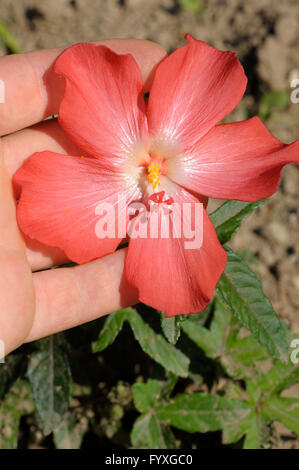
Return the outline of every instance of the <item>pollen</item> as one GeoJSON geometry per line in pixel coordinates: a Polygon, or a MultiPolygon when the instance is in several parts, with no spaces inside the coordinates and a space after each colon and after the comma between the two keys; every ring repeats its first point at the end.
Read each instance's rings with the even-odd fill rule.
{"type": "Polygon", "coordinates": [[[151,162],[147,167],[148,175],[148,180],[153,186],[154,190],[156,189],[159,183],[159,175],[160,171],[159,166],[158,164],[152,161],[151,162]]]}

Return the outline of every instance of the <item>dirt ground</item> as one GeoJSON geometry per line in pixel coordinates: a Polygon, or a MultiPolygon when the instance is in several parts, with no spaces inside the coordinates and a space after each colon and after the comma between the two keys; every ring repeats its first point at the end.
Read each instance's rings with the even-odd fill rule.
{"type": "MultiPolygon", "coordinates": [[[[187,32],[219,48],[236,51],[249,78],[248,89],[242,105],[231,114],[230,120],[242,119],[242,113],[245,106],[250,116],[257,112],[260,97],[270,90],[277,89],[291,91],[290,80],[299,77],[299,0],[251,0],[247,2],[240,0],[202,0],[200,12],[195,15],[179,6],[179,2],[173,0],[0,0],[0,19],[6,23],[17,39],[22,51],[66,45],[77,42],[108,38],[125,38],[134,37],[157,41],[169,52],[184,43],[184,36],[187,32]]],[[[278,313],[294,331],[299,334],[299,166],[291,165],[284,169],[282,181],[278,192],[246,221],[232,242],[232,247],[244,254],[251,265],[262,278],[264,289],[278,313]]],[[[287,108],[282,111],[272,113],[267,124],[276,137],[288,143],[298,138],[299,122],[299,104],[293,104],[289,101],[287,108]]],[[[209,203],[209,211],[217,206],[217,200],[209,203]]],[[[0,54],[5,54],[6,50],[0,46],[0,54]]],[[[280,447],[285,445],[281,440],[280,447]]]]}

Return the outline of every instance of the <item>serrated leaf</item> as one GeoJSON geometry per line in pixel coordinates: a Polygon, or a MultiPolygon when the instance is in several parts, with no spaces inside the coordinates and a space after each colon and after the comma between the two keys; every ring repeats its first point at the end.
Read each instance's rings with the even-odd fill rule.
{"type": "Polygon", "coordinates": [[[244,442],[243,449],[256,449],[260,448],[261,441],[261,437],[257,414],[256,413],[254,407],[252,407],[251,412],[242,419],[232,425],[224,426],[222,434],[222,440],[224,444],[228,444],[236,442],[241,439],[244,435],[246,436],[244,442]]]}
{"type": "Polygon", "coordinates": [[[135,383],[132,388],[134,404],[138,411],[142,413],[149,411],[151,407],[154,407],[157,403],[160,397],[163,383],[157,380],[150,379],[145,383],[135,383]]]}
{"type": "Polygon", "coordinates": [[[228,374],[234,378],[243,379],[251,379],[255,377],[257,372],[256,363],[268,359],[269,356],[265,350],[255,339],[252,335],[242,338],[238,338],[230,348],[226,348],[225,353],[221,357],[221,362],[228,374]]]}
{"type": "Polygon", "coordinates": [[[140,416],[135,422],[131,433],[131,437],[132,445],[137,448],[160,449],[175,449],[176,447],[175,439],[172,432],[166,424],[161,422],[156,416],[149,413],[140,416]]]}
{"type": "Polygon", "coordinates": [[[179,338],[180,337],[181,327],[182,320],[180,316],[177,316],[169,318],[164,317],[164,313],[162,312],[163,317],[161,319],[161,326],[163,333],[166,338],[171,344],[175,345],[179,338]]]}
{"type": "Polygon", "coordinates": [[[84,416],[75,416],[71,413],[67,413],[63,421],[59,425],[54,432],[54,441],[56,449],[80,449],[84,435],[88,428],[88,419],[84,416]]]}
{"type": "Polygon", "coordinates": [[[234,348],[227,351],[227,354],[230,354],[235,362],[241,363],[245,366],[249,367],[254,365],[255,362],[267,360],[269,357],[265,350],[255,339],[252,335],[237,339],[234,344],[234,348]]]}
{"type": "Polygon", "coordinates": [[[231,315],[230,310],[225,307],[218,298],[214,303],[214,309],[211,324],[209,329],[187,319],[182,325],[183,330],[196,345],[202,349],[209,357],[214,358],[218,357],[222,354],[227,332],[227,330],[231,315]]]}
{"type": "Polygon", "coordinates": [[[19,424],[21,416],[32,413],[34,410],[34,404],[31,387],[29,383],[23,380],[19,379],[11,388],[5,397],[0,407],[0,449],[16,449],[17,445],[19,430],[19,424]]]}
{"type": "Polygon", "coordinates": [[[227,201],[223,204],[210,215],[210,219],[211,219],[216,229],[218,240],[223,244],[229,241],[240,226],[243,220],[249,216],[253,211],[256,208],[260,206],[265,203],[267,199],[263,199],[256,202],[251,203],[240,201],[227,201]]]}
{"type": "MultiPolygon", "coordinates": [[[[142,318],[135,310],[131,308],[123,309],[120,314],[121,319],[117,325],[122,324],[123,321],[128,321],[131,327],[136,340],[137,340],[143,351],[147,354],[154,360],[168,370],[176,375],[184,377],[188,376],[188,370],[190,361],[188,357],[184,355],[181,351],[177,349],[166,341],[162,335],[156,333],[142,318]]],[[[107,340],[102,341],[102,333],[100,333],[99,339],[91,345],[93,352],[97,352],[103,350],[103,345],[108,344],[107,340]]],[[[113,331],[113,334],[109,335],[107,327],[104,332],[105,336],[113,340],[116,336],[118,330],[116,327],[113,331]]]]}
{"type": "Polygon", "coordinates": [[[277,361],[267,374],[264,374],[259,377],[258,384],[263,394],[271,395],[272,394],[277,394],[291,386],[299,383],[299,368],[297,364],[283,364],[277,361]]]}
{"type": "Polygon", "coordinates": [[[299,436],[299,402],[298,398],[289,398],[285,397],[271,396],[265,403],[262,410],[264,417],[272,421],[279,421],[299,436]]]}
{"type": "Polygon", "coordinates": [[[248,416],[247,425],[245,440],[244,439],[243,449],[259,449],[263,440],[262,435],[263,437],[263,423],[261,423],[259,418],[255,412],[248,416]]]}
{"type": "Polygon", "coordinates": [[[240,329],[240,322],[220,300],[221,299],[215,298],[214,309],[212,320],[209,329],[188,320],[182,325],[182,329],[197,346],[204,350],[207,355],[212,358],[219,358],[222,364],[231,377],[238,378],[250,378],[256,375],[256,362],[270,358],[265,350],[252,335],[242,338],[238,338],[238,334],[240,329]]]}
{"type": "Polygon", "coordinates": [[[279,359],[284,362],[287,362],[288,352],[288,345],[286,339],[286,328],[274,311],[270,302],[264,294],[260,283],[255,274],[242,261],[237,255],[228,249],[228,255],[227,264],[225,270],[218,283],[217,290],[220,297],[223,301],[239,319],[243,325],[249,329],[253,335],[272,357],[279,359]]]}
{"type": "Polygon", "coordinates": [[[99,338],[91,344],[92,352],[97,353],[95,352],[100,352],[105,349],[111,344],[112,344],[116,337],[120,331],[126,318],[126,309],[120,310],[109,315],[105,323],[103,328],[100,333],[99,338]]]}
{"type": "Polygon", "coordinates": [[[139,314],[132,309],[127,309],[127,318],[133,331],[134,336],[139,343],[144,352],[166,369],[179,376],[186,377],[188,374],[189,365],[190,361],[188,357],[184,355],[181,351],[169,344],[160,334],[156,334],[149,325],[145,323],[139,314]]]}
{"type": "Polygon", "coordinates": [[[213,358],[218,356],[218,352],[214,344],[212,335],[210,331],[206,328],[187,319],[182,326],[184,332],[195,344],[205,352],[208,356],[213,358]]]}
{"type": "Polygon", "coordinates": [[[226,426],[235,424],[246,417],[251,412],[251,408],[246,404],[238,400],[233,400],[217,395],[210,395],[202,393],[196,393],[192,394],[184,394],[178,395],[168,403],[156,408],[157,416],[168,424],[182,430],[189,432],[205,432],[221,430],[226,426]]]}
{"type": "Polygon", "coordinates": [[[30,359],[27,373],[31,383],[35,400],[36,406],[42,421],[44,433],[46,435],[52,432],[60,423],[63,419],[68,408],[70,389],[70,376],[68,362],[64,352],[61,347],[58,335],[47,337],[39,342],[40,350],[32,355],[30,359]]]}

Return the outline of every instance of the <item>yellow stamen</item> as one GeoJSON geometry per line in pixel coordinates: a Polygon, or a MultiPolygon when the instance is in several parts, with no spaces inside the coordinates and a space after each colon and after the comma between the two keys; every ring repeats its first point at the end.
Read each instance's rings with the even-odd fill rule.
{"type": "Polygon", "coordinates": [[[154,162],[152,160],[150,164],[149,164],[147,169],[148,173],[148,177],[149,183],[151,183],[153,185],[154,189],[156,189],[159,183],[159,166],[154,162]]]}

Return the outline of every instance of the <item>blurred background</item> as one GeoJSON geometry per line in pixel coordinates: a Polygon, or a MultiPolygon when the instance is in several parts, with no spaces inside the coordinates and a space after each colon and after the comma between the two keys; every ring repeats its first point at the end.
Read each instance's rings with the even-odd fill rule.
{"type": "MultiPolygon", "coordinates": [[[[295,104],[290,101],[291,81],[299,77],[299,4],[297,0],[251,0],[247,2],[240,0],[17,0],[0,0],[0,54],[29,51],[40,48],[51,48],[78,42],[109,38],[126,38],[135,37],[159,42],[169,53],[184,43],[184,36],[188,31],[195,37],[221,49],[236,51],[249,79],[246,95],[238,107],[228,116],[227,121],[241,120],[257,114],[264,120],[271,131],[277,138],[288,143],[298,138],[299,122],[299,103],[295,104]]],[[[242,253],[262,278],[265,291],[279,314],[295,332],[299,331],[299,166],[289,165],[284,171],[279,191],[261,208],[244,223],[241,230],[232,242],[233,248],[242,253]]],[[[209,201],[209,211],[217,207],[217,201],[209,201]]]]}
{"type": "MultiPolygon", "coordinates": [[[[195,37],[221,49],[236,51],[249,79],[247,91],[242,101],[226,120],[231,121],[246,119],[257,113],[277,138],[288,143],[299,137],[299,103],[291,103],[291,80],[299,79],[299,0],[251,0],[246,2],[239,0],[0,0],[0,55],[66,45],[71,43],[109,38],[142,38],[160,43],[169,53],[184,43],[184,36],[188,31],[195,37]]],[[[269,201],[246,220],[230,245],[241,254],[261,278],[265,292],[271,300],[278,314],[294,332],[299,334],[299,166],[291,165],[284,169],[279,190],[269,201]]],[[[216,208],[220,201],[209,201],[209,211],[216,208]]]]}

